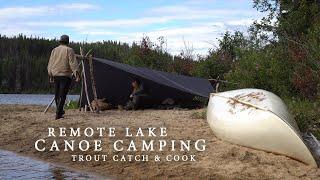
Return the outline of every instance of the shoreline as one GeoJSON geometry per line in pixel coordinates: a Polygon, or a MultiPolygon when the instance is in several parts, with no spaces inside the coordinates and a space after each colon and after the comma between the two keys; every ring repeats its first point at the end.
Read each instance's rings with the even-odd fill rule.
{"type": "MultiPolygon", "coordinates": [[[[105,176],[102,176],[96,173],[84,171],[79,171],[81,170],[70,167],[64,165],[60,163],[56,163],[45,161],[36,157],[31,156],[27,156],[23,154],[15,152],[2,149],[0,149],[1,155],[2,153],[6,154],[10,154],[12,156],[16,156],[13,158],[17,159],[16,158],[25,160],[30,159],[33,164],[35,163],[40,164],[43,166],[51,166],[51,168],[58,168],[60,172],[61,171],[66,171],[67,173],[74,174],[90,178],[93,178],[99,180],[106,179],[106,178],[110,179],[114,179],[114,177],[108,176],[110,177],[105,176]]],[[[21,171],[21,168],[19,168],[19,171],[21,171]]],[[[43,173],[43,171],[40,171],[40,173],[43,173]]],[[[62,174],[61,176],[63,177],[64,175],[62,174]]],[[[3,173],[0,175],[4,175],[3,173]]],[[[73,176],[72,178],[74,178],[73,176]]],[[[18,173],[19,175],[19,172],[18,173]]]]}
{"type": "MultiPolygon", "coordinates": [[[[101,112],[101,114],[84,113],[77,110],[67,110],[65,119],[57,121],[54,120],[54,114],[51,108],[48,113],[43,114],[44,106],[26,105],[0,105],[0,136],[2,137],[0,141],[0,149],[7,150],[43,161],[65,166],[78,170],[96,174],[108,177],[125,178],[154,178],[158,179],[167,178],[181,179],[182,178],[208,178],[231,179],[237,178],[244,179],[289,179],[308,178],[315,179],[320,177],[320,170],[309,166],[284,156],[256,150],[231,144],[217,139],[213,134],[206,121],[206,120],[193,117],[194,113],[203,111],[204,110],[159,110],[127,111],[113,110],[101,112]],[[187,152],[187,156],[193,154],[197,157],[195,162],[188,161],[168,162],[141,161],[121,162],[110,161],[86,162],[72,162],[71,155],[88,154],[92,155],[97,154],[118,155],[129,155],[130,153],[126,152],[114,152],[110,143],[115,139],[111,137],[104,137],[107,141],[106,147],[99,153],[89,150],[83,153],[77,148],[72,152],[48,152],[50,151],[41,152],[35,151],[34,144],[37,139],[43,138],[49,141],[53,141],[48,136],[48,127],[78,127],[82,128],[89,127],[105,127],[111,126],[119,129],[119,134],[116,138],[125,140],[129,139],[123,135],[125,131],[120,129],[126,127],[131,127],[132,129],[152,127],[166,127],[168,136],[164,139],[190,139],[194,141],[198,139],[206,139],[206,150],[202,152],[191,150],[187,152]]],[[[164,156],[175,154],[182,156],[183,152],[176,152],[172,153],[168,149],[160,152],[144,152],[152,157],[155,153],[164,156]]],[[[70,137],[58,138],[58,145],[62,145],[62,139],[70,139],[70,137]]],[[[137,155],[144,153],[140,151],[131,153],[137,155]]],[[[133,137],[134,140],[139,141],[139,137],[133,137]]],[[[144,138],[150,141],[150,136],[144,138]]],[[[161,137],[154,137],[157,140],[161,137]]],[[[95,139],[99,135],[94,135],[95,139]]],[[[82,137],[82,139],[87,139],[87,137],[82,137]]]]}

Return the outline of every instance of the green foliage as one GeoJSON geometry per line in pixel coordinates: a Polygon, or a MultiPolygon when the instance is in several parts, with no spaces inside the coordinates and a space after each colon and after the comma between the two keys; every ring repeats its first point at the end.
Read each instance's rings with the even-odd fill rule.
{"type": "Polygon", "coordinates": [[[169,71],[172,72],[179,74],[185,75],[189,75],[190,77],[194,71],[196,67],[196,62],[194,60],[186,59],[183,57],[179,56],[175,56],[173,61],[171,67],[169,67],[169,71]]]}
{"type": "Polygon", "coordinates": [[[320,110],[319,108],[320,104],[319,100],[318,102],[311,101],[292,98],[286,98],[285,101],[289,108],[301,131],[304,132],[311,132],[319,138],[320,136],[320,110]]]}
{"type": "Polygon", "coordinates": [[[207,58],[209,59],[201,60],[197,63],[196,69],[194,74],[197,76],[207,78],[218,78],[218,77],[223,75],[230,70],[228,66],[220,62],[216,59],[212,58],[207,58]]]}
{"type": "Polygon", "coordinates": [[[208,103],[208,99],[203,97],[197,96],[196,95],[193,99],[194,104],[197,104],[202,107],[206,107],[208,103]]]}
{"type": "Polygon", "coordinates": [[[193,119],[204,119],[205,121],[206,117],[206,110],[199,110],[201,111],[197,110],[199,111],[195,111],[189,116],[193,119]]]}
{"type": "Polygon", "coordinates": [[[194,74],[196,76],[202,77],[205,78],[214,78],[223,77],[224,74],[230,70],[230,68],[229,64],[219,61],[219,60],[212,57],[204,60],[200,60],[197,64],[194,74]]]}
{"type": "Polygon", "coordinates": [[[225,73],[231,70],[233,63],[237,61],[248,48],[249,46],[249,42],[242,33],[237,31],[233,35],[228,32],[225,33],[221,40],[219,40],[219,47],[210,51],[208,56],[199,60],[195,69],[194,74],[196,76],[207,78],[224,78],[225,73]]]}
{"type": "Polygon", "coordinates": [[[243,33],[238,31],[234,32],[234,34],[231,34],[227,31],[219,42],[219,47],[216,52],[220,57],[220,59],[228,60],[231,61],[235,61],[239,58],[240,58],[243,51],[249,48],[249,44],[250,42],[244,37],[243,33]]]}
{"type": "Polygon", "coordinates": [[[79,107],[79,102],[78,104],[79,101],[78,100],[74,101],[75,100],[71,100],[66,103],[64,108],[67,109],[78,109],[79,107]]]}
{"type": "Polygon", "coordinates": [[[226,79],[231,82],[237,82],[238,86],[237,87],[233,84],[228,84],[229,89],[238,88],[255,88],[264,89],[275,93],[283,97],[290,96],[294,93],[290,84],[290,72],[292,68],[286,58],[286,55],[279,53],[279,49],[275,47],[266,47],[265,49],[258,51],[249,51],[240,59],[234,64],[234,68],[226,74],[226,79]]]}
{"type": "Polygon", "coordinates": [[[283,0],[279,3],[281,3],[281,12],[279,12],[278,19],[279,25],[277,28],[277,32],[278,30],[279,37],[285,36],[296,39],[303,37],[301,36],[308,33],[308,29],[312,27],[314,23],[317,18],[319,11],[319,4],[320,3],[315,0],[304,0],[285,1],[283,0]]]}
{"type": "MultiPolygon", "coordinates": [[[[252,87],[265,89],[273,92],[283,97],[287,97],[291,96],[299,98],[305,98],[313,101],[318,93],[318,87],[320,83],[319,44],[320,23],[319,2],[302,0],[303,1],[287,1],[283,0],[279,1],[269,0],[256,0],[253,5],[260,11],[270,13],[260,22],[255,22],[249,30],[248,42],[247,50],[242,52],[240,58],[233,64],[233,68],[226,75],[227,80],[239,83],[239,87],[252,87]],[[266,38],[265,34],[269,34],[266,38]]],[[[236,88],[230,85],[229,88],[236,88]]]]}
{"type": "Polygon", "coordinates": [[[283,0],[278,1],[274,0],[254,0],[254,7],[260,11],[270,13],[259,22],[255,22],[250,29],[248,38],[249,42],[249,49],[243,52],[241,57],[233,65],[233,67],[225,76],[228,81],[238,82],[238,87],[228,83],[228,89],[251,87],[265,89],[281,96],[285,101],[302,131],[310,131],[320,137],[319,125],[320,121],[320,115],[319,111],[320,99],[319,93],[320,87],[320,13],[319,11],[320,2],[315,0],[311,1],[305,0],[298,1],[298,0],[289,1],[283,0]]]}

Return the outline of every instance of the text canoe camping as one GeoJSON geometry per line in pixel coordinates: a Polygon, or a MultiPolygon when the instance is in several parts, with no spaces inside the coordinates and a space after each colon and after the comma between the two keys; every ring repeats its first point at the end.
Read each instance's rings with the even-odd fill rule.
{"type": "MultiPolygon", "coordinates": [[[[201,97],[208,98],[211,92],[213,92],[213,88],[209,80],[201,78],[192,77],[159,71],[141,67],[136,67],[100,58],[92,58],[92,66],[97,94],[98,98],[106,98],[107,102],[116,105],[125,105],[129,98],[129,96],[132,92],[131,83],[134,78],[139,78],[148,90],[154,104],[161,104],[162,101],[169,98],[178,104],[188,105],[193,101],[196,96],[201,97]]],[[[86,82],[88,89],[87,89],[90,103],[93,99],[93,92],[91,88],[92,84],[91,85],[92,80],[87,76],[90,74],[89,61],[85,60],[84,63],[85,74],[87,75],[86,82]]],[[[83,107],[87,102],[86,97],[82,95],[81,106],[83,107]]],[[[85,93],[83,89],[83,94],[85,93]]]]}
{"type": "Polygon", "coordinates": [[[242,90],[237,90],[211,94],[208,106],[207,117],[208,122],[215,135],[219,138],[236,144],[288,156],[301,161],[312,166],[317,167],[317,164],[309,149],[304,142],[297,125],[290,115],[283,101],[277,96],[270,92],[257,89],[240,89],[242,90]]]}

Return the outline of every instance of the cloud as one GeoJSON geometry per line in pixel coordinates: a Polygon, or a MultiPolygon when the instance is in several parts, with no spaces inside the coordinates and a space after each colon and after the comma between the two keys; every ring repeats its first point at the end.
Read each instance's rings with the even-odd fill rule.
{"type": "Polygon", "coordinates": [[[97,9],[98,7],[94,5],[86,3],[71,3],[69,4],[60,4],[52,6],[32,6],[28,7],[18,6],[12,7],[0,8],[0,20],[9,20],[17,18],[23,18],[32,17],[52,15],[58,13],[62,13],[68,11],[77,11],[90,10],[97,9]]]}
{"type": "MultiPolygon", "coordinates": [[[[0,34],[13,35],[21,33],[28,35],[35,35],[49,37],[55,37],[57,32],[68,32],[75,39],[83,39],[84,34],[88,36],[89,41],[99,41],[107,39],[131,43],[134,41],[139,41],[143,35],[147,35],[155,42],[159,36],[163,36],[167,39],[168,51],[177,55],[184,46],[185,41],[193,45],[196,53],[202,54],[206,54],[210,48],[214,48],[212,44],[216,44],[225,31],[246,30],[249,25],[253,22],[253,17],[256,18],[263,16],[254,10],[237,8],[211,8],[203,4],[213,4],[215,0],[187,0],[180,5],[173,5],[156,7],[149,9],[145,9],[135,15],[135,19],[131,13],[121,15],[122,18],[103,19],[92,14],[90,10],[97,10],[105,7],[87,3],[79,3],[59,4],[52,6],[47,5],[28,7],[18,6],[12,7],[0,8],[0,34]],[[79,19],[74,17],[74,12],[83,11],[79,19]]],[[[230,1],[239,2],[235,0],[230,1]]]]}
{"type": "Polygon", "coordinates": [[[7,19],[23,17],[30,16],[37,16],[43,14],[44,14],[49,11],[48,7],[35,8],[21,7],[11,7],[7,8],[1,8],[0,11],[0,19],[7,19]]]}
{"type": "Polygon", "coordinates": [[[257,15],[257,11],[253,10],[245,11],[242,9],[229,9],[225,8],[213,9],[208,9],[201,7],[195,7],[183,5],[178,5],[174,6],[163,6],[155,8],[149,10],[149,14],[158,15],[162,15],[179,17],[179,19],[189,19],[210,18],[222,18],[238,16],[242,17],[246,16],[250,16],[257,15]]]}
{"type": "Polygon", "coordinates": [[[105,36],[106,35],[110,36],[111,35],[121,35],[121,33],[113,31],[96,30],[91,30],[89,31],[82,31],[78,32],[81,34],[88,35],[98,36],[103,35],[105,36]]]}
{"type": "Polygon", "coordinates": [[[228,25],[239,26],[239,25],[246,26],[250,26],[254,21],[254,19],[246,18],[248,19],[242,19],[232,20],[226,21],[227,26],[228,25]]]}
{"type": "MultiPolygon", "coordinates": [[[[196,53],[203,55],[207,53],[208,49],[215,48],[218,44],[218,40],[227,30],[232,32],[240,28],[245,28],[245,25],[240,25],[241,21],[237,24],[231,21],[229,25],[228,22],[205,23],[194,26],[172,27],[157,29],[155,30],[145,31],[126,33],[117,33],[115,32],[111,33],[107,31],[106,33],[111,36],[109,37],[110,39],[129,43],[136,42],[140,40],[142,36],[148,36],[153,42],[157,41],[157,37],[163,36],[167,41],[168,51],[173,54],[179,54],[184,47],[185,41],[193,47],[196,53]]],[[[96,35],[103,34],[103,30],[89,35],[96,35]]]]}
{"type": "Polygon", "coordinates": [[[22,34],[28,36],[37,35],[41,33],[41,32],[34,29],[24,28],[22,28],[18,26],[9,26],[11,27],[0,26],[0,34],[5,35],[15,35],[22,34]]]}
{"type": "Polygon", "coordinates": [[[195,52],[203,55],[207,53],[208,49],[215,47],[211,44],[217,45],[218,41],[217,39],[221,37],[225,31],[245,30],[253,21],[251,18],[237,19],[232,19],[225,21],[220,21],[197,23],[193,25],[185,25],[173,27],[165,24],[178,18],[174,17],[167,17],[149,17],[137,19],[125,19],[109,20],[87,21],[73,21],[51,22],[40,22],[26,23],[30,26],[37,26],[41,27],[46,26],[71,28],[79,34],[88,35],[89,40],[93,38],[98,41],[103,37],[107,37],[109,39],[130,43],[140,40],[142,36],[147,35],[154,41],[156,41],[158,37],[163,36],[167,39],[169,53],[178,54],[184,46],[184,40],[193,45],[195,52]],[[163,28],[153,29],[147,29],[144,31],[122,31],[121,27],[125,29],[136,26],[140,27],[145,26],[147,27],[151,24],[162,24],[163,28]]]}
{"type": "MultiPolygon", "coordinates": [[[[177,9],[177,13],[175,15],[153,16],[131,19],[124,19],[102,20],[92,20],[62,21],[64,20],[56,21],[36,21],[26,22],[22,24],[29,26],[54,27],[62,27],[71,28],[79,30],[87,29],[92,28],[108,28],[112,27],[122,29],[120,28],[141,27],[145,27],[151,25],[165,24],[170,22],[177,21],[181,21],[179,22],[186,21],[198,20],[213,21],[220,21],[225,20],[231,25],[237,24],[241,25],[245,24],[246,25],[252,22],[253,20],[247,18],[242,20],[238,22],[234,19],[228,20],[224,18],[227,17],[227,14],[231,14],[238,15],[242,13],[241,11],[234,10],[231,12],[228,10],[219,10],[207,12],[206,11],[202,12],[194,12],[187,16],[186,17],[187,10],[181,7],[180,9],[177,9]],[[217,20],[213,20],[218,17],[220,18],[217,20]]],[[[166,9],[166,11],[171,12],[171,9],[166,9]]],[[[162,8],[161,11],[164,11],[162,8]]],[[[231,16],[228,18],[232,18],[231,16]]]]}
{"type": "Polygon", "coordinates": [[[187,4],[193,4],[191,5],[198,4],[202,4],[213,3],[217,1],[218,0],[187,0],[186,3],[187,4]]]}
{"type": "Polygon", "coordinates": [[[158,37],[163,36],[167,39],[168,51],[173,54],[179,54],[184,47],[186,43],[193,47],[196,53],[203,54],[207,53],[208,49],[213,48],[211,44],[208,43],[208,41],[216,43],[218,38],[222,33],[222,29],[218,29],[212,26],[199,26],[195,27],[192,26],[188,27],[184,27],[165,29],[146,32],[135,33],[131,39],[140,39],[144,35],[149,36],[152,41],[156,41],[158,37]]]}
{"type": "Polygon", "coordinates": [[[94,10],[99,9],[99,7],[95,5],[87,3],[71,3],[69,4],[60,4],[56,6],[57,9],[66,10],[82,10],[80,11],[87,10],[94,10]]]}
{"type": "Polygon", "coordinates": [[[147,18],[129,19],[124,19],[104,20],[90,20],[70,21],[54,21],[50,22],[44,21],[41,22],[37,21],[23,23],[26,25],[33,26],[45,26],[49,27],[58,26],[73,28],[78,29],[88,28],[103,27],[119,27],[123,26],[126,28],[130,26],[144,26],[152,24],[165,23],[170,21],[170,18],[166,17],[145,17],[147,18]]]}
{"type": "MultiPolygon", "coordinates": [[[[186,0],[186,4],[195,5],[202,5],[213,4],[219,2],[219,0],[186,0]]],[[[228,0],[228,2],[233,3],[239,3],[237,4],[244,3],[248,3],[248,1],[251,2],[250,0],[228,0]]],[[[221,3],[221,0],[220,1],[221,3]]]]}

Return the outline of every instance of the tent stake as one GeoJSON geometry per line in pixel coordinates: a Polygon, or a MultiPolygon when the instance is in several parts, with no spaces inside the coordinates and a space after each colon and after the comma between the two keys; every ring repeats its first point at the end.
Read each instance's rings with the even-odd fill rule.
{"type": "Polygon", "coordinates": [[[94,98],[95,104],[96,102],[96,107],[95,112],[98,113],[99,113],[100,109],[99,107],[97,93],[96,89],[96,85],[95,81],[94,76],[93,68],[92,55],[89,55],[89,60],[90,74],[91,80],[92,90],[94,98]]]}

